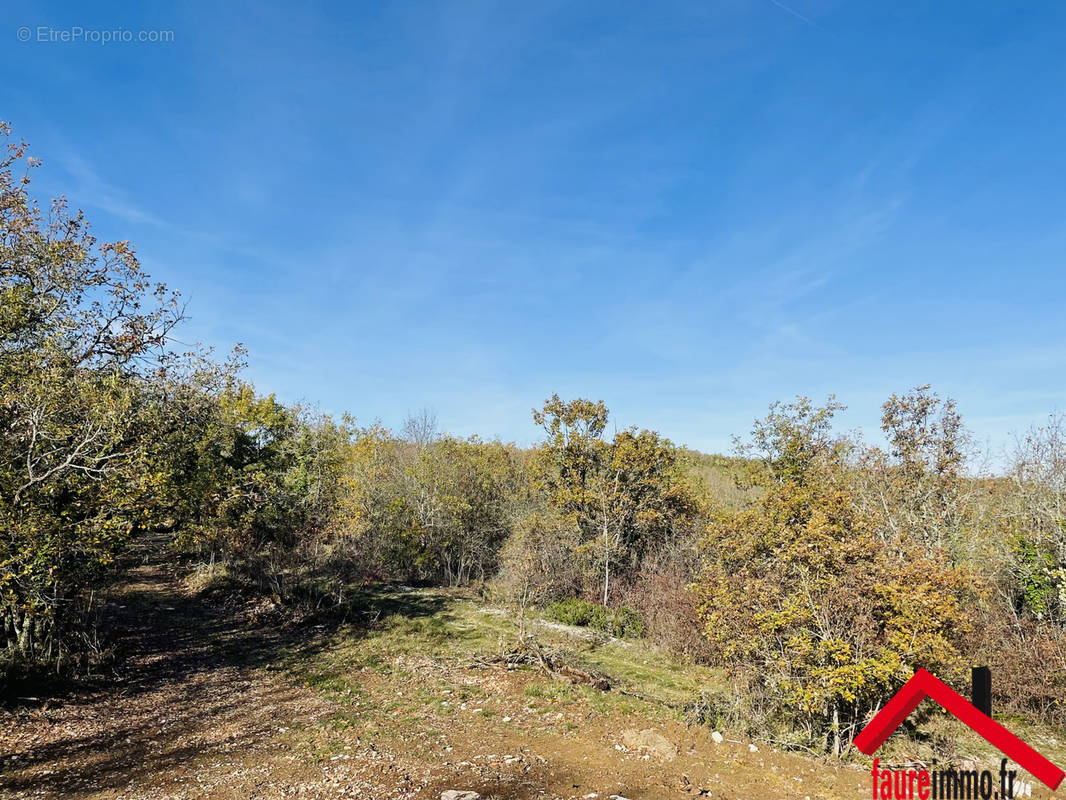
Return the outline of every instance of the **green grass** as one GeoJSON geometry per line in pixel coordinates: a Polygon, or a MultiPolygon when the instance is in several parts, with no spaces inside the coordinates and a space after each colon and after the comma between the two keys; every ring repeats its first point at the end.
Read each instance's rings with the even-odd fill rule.
{"type": "MultiPolygon", "coordinates": [[[[519,631],[510,614],[479,604],[463,594],[438,590],[364,591],[358,600],[367,618],[375,621],[369,626],[351,625],[337,630],[324,647],[294,652],[283,667],[292,679],[358,710],[355,714],[397,722],[402,711],[412,712],[412,705],[446,719],[454,717],[463,703],[486,706],[478,714],[487,720],[497,716],[490,697],[477,685],[468,685],[457,679],[474,655],[494,652],[516,644],[519,631]],[[401,698],[374,701],[364,684],[372,677],[402,692],[412,663],[428,661],[446,666],[429,688],[412,689],[401,698]]],[[[544,645],[565,650],[574,666],[606,675],[613,685],[635,696],[576,685],[538,673],[523,695],[532,707],[546,706],[556,711],[561,707],[578,703],[601,713],[640,714],[650,718],[680,717],[682,706],[718,682],[711,670],[678,661],[643,641],[591,640],[577,632],[541,625],[536,617],[525,626],[544,645]]]]}

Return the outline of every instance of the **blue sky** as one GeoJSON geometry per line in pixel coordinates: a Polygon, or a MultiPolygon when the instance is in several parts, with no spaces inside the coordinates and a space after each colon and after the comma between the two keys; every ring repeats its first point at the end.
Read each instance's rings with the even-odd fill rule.
{"type": "Polygon", "coordinates": [[[183,337],[226,349],[238,340],[250,349],[249,375],[264,391],[395,425],[410,411],[431,406],[445,429],[529,442],[538,436],[528,411],[552,392],[605,399],[619,425],[649,426],[696,448],[721,451],[776,399],[833,392],[850,407],[842,423],[874,432],[882,400],[922,382],[956,398],[972,431],[996,451],[1017,431],[1066,406],[1066,4],[861,2],[745,0],[683,3],[486,3],[94,3],[8,4],[0,14],[0,112],[45,162],[34,183],[40,195],[63,193],[87,212],[101,238],[130,238],[152,274],[184,292],[191,316],[183,337]],[[36,41],[39,29],[172,29],[173,42],[157,44],[36,41]],[[18,42],[18,27],[29,26],[35,39],[18,42]]]}

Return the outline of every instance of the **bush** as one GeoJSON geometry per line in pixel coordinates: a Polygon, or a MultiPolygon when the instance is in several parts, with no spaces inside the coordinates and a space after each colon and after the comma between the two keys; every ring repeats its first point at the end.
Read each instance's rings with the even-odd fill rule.
{"type": "Polygon", "coordinates": [[[642,633],[642,626],[640,616],[635,610],[624,607],[613,609],[578,598],[572,598],[550,604],[546,610],[550,617],[564,624],[587,627],[618,638],[639,637],[642,633]]]}
{"type": "Polygon", "coordinates": [[[993,674],[993,708],[997,714],[1017,715],[1061,726],[1066,723],[1066,628],[1025,617],[1010,619],[999,605],[984,602],[972,612],[974,624],[963,646],[969,663],[989,665],[993,674]]]}
{"type": "Polygon", "coordinates": [[[640,571],[621,593],[625,605],[635,610],[640,616],[643,636],[669,652],[697,661],[710,661],[713,656],[713,650],[704,635],[698,612],[699,600],[689,586],[698,578],[699,554],[689,538],[665,547],[644,562],[640,571]]]}
{"type": "Polygon", "coordinates": [[[803,731],[809,747],[840,753],[865,722],[919,666],[951,679],[962,662],[957,645],[967,629],[967,576],[949,564],[899,545],[886,549],[869,516],[861,511],[848,481],[846,442],[832,440],[824,430],[834,406],[814,410],[804,399],[782,410],[775,408],[767,422],[756,426],[756,442],[772,454],[765,492],[754,506],[739,512],[722,512],[712,523],[704,544],[705,566],[696,583],[705,633],[723,660],[751,692],[765,696],[769,718],[787,720],[792,730],[803,731]]]}

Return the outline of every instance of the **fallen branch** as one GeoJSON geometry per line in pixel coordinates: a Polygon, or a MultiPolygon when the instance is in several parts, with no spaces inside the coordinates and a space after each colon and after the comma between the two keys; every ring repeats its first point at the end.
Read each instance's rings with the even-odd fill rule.
{"type": "Polygon", "coordinates": [[[567,657],[559,650],[544,647],[532,637],[522,637],[516,647],[506,651],[482,656],[475,656],[472,660],[474,666],[487,667],[503,667],[507,669],[513,669],[521,667],[533,667],[555,677],[561,678],[573,685],[588,685],[603,691],[611,691],[611,682],[601,674],[579,669],[567,663],[567,657]]]}

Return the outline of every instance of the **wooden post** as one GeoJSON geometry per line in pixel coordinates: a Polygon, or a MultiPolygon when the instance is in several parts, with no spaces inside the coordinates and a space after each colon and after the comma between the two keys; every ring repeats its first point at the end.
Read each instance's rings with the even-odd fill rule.
{"type": "Polygon", "coordinates": [[[971,700],[974,706],[987,716],[992,717],[991,696],[991,675],[989,666],[972,667],[971,678],[972,691],[971,700]]]}

